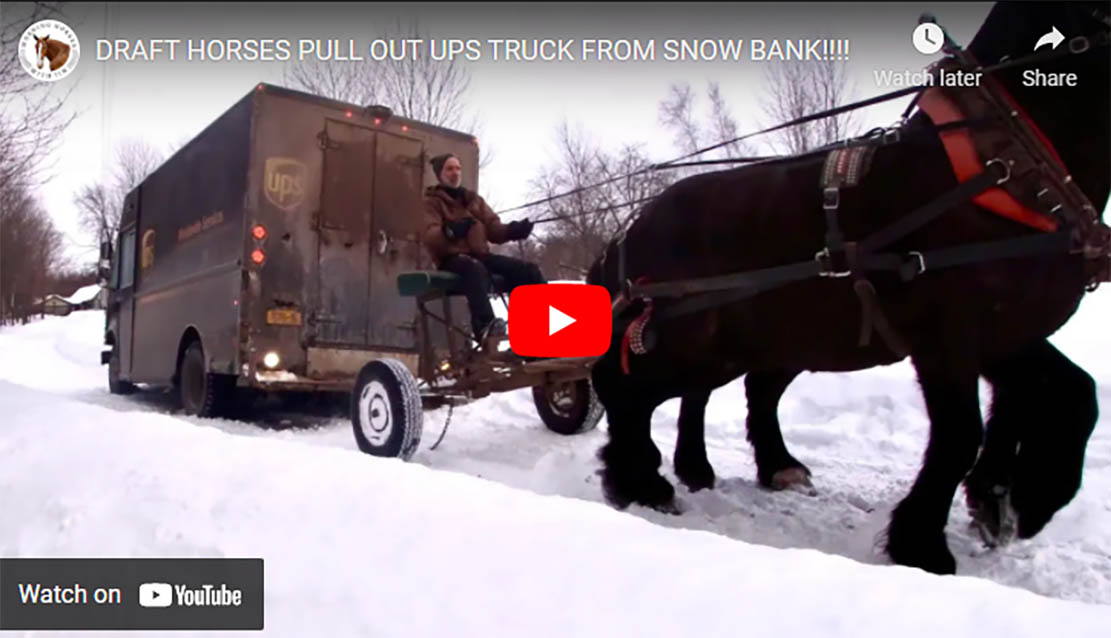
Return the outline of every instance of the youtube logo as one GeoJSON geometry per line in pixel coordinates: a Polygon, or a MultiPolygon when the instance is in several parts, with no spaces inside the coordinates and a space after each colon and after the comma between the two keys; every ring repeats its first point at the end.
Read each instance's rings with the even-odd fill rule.
{"type": "Polygon", "coordinates": [[[140,584],[138,590],[140,606],[147,607],[169,607],[172,603],[172,589],[170,584],[166,583],[151,582],[140,584]]]}
{"type": "Polygon", "coordinates": [[[510,293],[508,317],[510,349],[519,356],[542,357],[586,357],[603,355],[609,348],[612,328],[611,303],[609,292],[603,286],[570,284],[545,284],[518,286],[510,293]]]}

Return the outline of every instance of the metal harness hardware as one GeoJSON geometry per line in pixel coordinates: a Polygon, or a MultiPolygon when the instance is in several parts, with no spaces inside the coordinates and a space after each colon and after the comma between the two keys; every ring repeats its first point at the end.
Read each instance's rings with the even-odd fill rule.
{"type": "MultiPolygon", "coordinates": [[[[621,293],[621,309],[636,299],[676,299],[653,309],[653,320],[664,320],[733,303],[784,285],[817,276],[831,279],[854,277],[853,287],[863,306],[861,345],[867,345],[867,336],[875,327],[893,352],[904,353],[905,345],[880,311],[873,287],[863,273],[884,270],[895,273],[906,283],[930,270],[995,260],[1054,254],[1082,254],[1092,267],[1087,289],[1092,290],[1103,281],[1111,281],[1111,229],[1099,219],[1099,213],[1075,183],[1050,143],[998,82],[991,81],[991,73],[1086,51],[1093,47],[1109,45],[1109,35],[1102,31],[1091,39],[1081,36],[1071,39],[1067,48],[1030,54],[985,68],[946,37],[947,57],[930,71],[936,71],[942,64],[981,72],[986,81],[975,90],[953,93],[975,108],[959,117],[933,124],[937,134],[986,124],[1010,143],[994,148],[987,161],[977,160],[973,169],[956,187],[866,237],[851,242],[843,239],[838,216],[843,201],[841,189],[859,185],[878,146],[901,142],[906,119],[916,106],[923,110],[924,88],[908,107],[898,125],[808,152],[799,157],[827,154],[820,181],[822,209],[826,220],[826,245],[809,260],[756,270],[692,279],[660,282],[630,281],[626,276],[624,236],[616,243],[621,293]],[[880,251],[957,206],[1004,186],[1019,194],[1030,180],[1037,184],[1027,197],[1044,216],[1040,233],[901,254],[880,251]]],[[[750,135],[764,133],[910,93],[902,91],[801,118],[750,135]]]]}

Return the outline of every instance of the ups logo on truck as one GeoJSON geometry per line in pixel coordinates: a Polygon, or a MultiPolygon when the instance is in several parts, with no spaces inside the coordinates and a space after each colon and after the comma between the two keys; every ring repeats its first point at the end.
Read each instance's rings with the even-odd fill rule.
{"type": "Polygon", "coordinates": [[[279,157],[272,157],[265,160],[264,189],[266,198],[277,207],[287,211],[292,211],[302,204],[304,198],[306,169],[305,164],[295,159],[279,157]]]}

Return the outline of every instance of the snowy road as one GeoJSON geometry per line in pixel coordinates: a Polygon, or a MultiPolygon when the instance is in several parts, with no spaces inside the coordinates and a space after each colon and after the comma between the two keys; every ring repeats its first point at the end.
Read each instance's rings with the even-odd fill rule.
{"type": "MultiPolygon", "coordinates": [[[[712,532],[715,544],[734,538],[746,552],[769,551],[749,545],[807,549],[852,559],[843,563],[902,582],[912,570],[858,565],[887,563],[875,545],[892,507],[907,490],[917,470],[926,435],[924,409],[908,363],[851,374],[808,374],[797,379],[784,398],[780,414],[789,448],[814,471],[815,492],[770,493],[757,487],[751,451],[744,439],[744,389],[736,382],[714,394],[707,410],[707,445],[720,481],[718,490],[689,494],[680,489],[688,511],[676,518],[635,507],[623,515],[597,506],[601,500],[594,455],[604,439],[605,421],[596,432],[570,439],[547,432],[539,422],[527,390],[497,395],[455,410],[450,430],[438,450],[427,449],[439,434],[447,409],[426,413],[424,442],[411,463],[433,469],[441,500],[466,518],[470,491],[443,490],[442,485],[474,486],[473,476],[530,492],[592,502],[589,510],[606,519],[650,521],[655,529],[679,528],[712,532]]],[[[126,450],[105,439],[84,471],[119,478],[153,499],[167,489],[167,477],[150,476],[143,467],[117,467],[111,458],[117,451],[125,464],[144,456],[156,467],[180,437],[212,445],[215,458],[238,464],[259,463],[258,472],[286,473],[275,493],[296,501],[311,495],[314,482],[333,486],[338,468],[366,467],[394,478],[431,476],[425,472],[358,454],[346,418],[268,412],[257,423],[195,419],[174,415],[168,397],[149,391],[133,397],[109,396],[99,356],[103,314],[86,312],[0,330],[0,408],[9,427],[0,426],[0,456],[27,458],[49,466],[52,450],[64,458],[68,439],[85,444],[91,425],[109,423],[123,432],[126,450]],[[274,466],[268,451],[281,441],[332,449],[298,456],[293,465],[274,466]],[[78,405],[89,405],[86,424],[78,405]],[[56,400],[62,408],[57,416],[49,403],[56,400]]],[[[1100,604],[1076,617],[1100,618],[1111,627],[1111,576],[1111,416],[1101,419],[1090,443],[1082,491],[1036,538],[989,552],[968,527],[969,516],[955,500],[948,532],[960,574],[980,579],[920,577],[930,583],[993,582],[1068,601],[1100,604]]],[[[194,544],[190,535],[229,538],[208,528],[198,533],[189,521],[156,522],[150,518],[170,507],[193,511],[202,505],[144,502],[135,508],[135,520],[120,525],[121,541],[80,535],[82,519],[97,520],[96,507],[67,497],[60,483],[33,480],[35,465],[16,462],[0,473],[0,495],[31,521],[2,517],[1,555],[112,555],[131,547],[134,555],[251,555],[281,549],[273,543],[235,534],[233,546],[194,544]]],[[[1111,293],[1102,290],[1088,297],[1077,316],[1052,341],[1098,379],[1101,405],[1111,405],[1111,337],[1103,329],[1111,315],[1111,293]]],[[[204,522],[221,530],[227,509],[243,507],[235,486],[201,483],[204,522]]],[[[668,478],[679,402],[673,400],[656,411],[653,435],[664,454],[668,478]]],[[[355,520],[320,521],[322,537],[303,541],[344,545],[340,528],[355,520]]],[[[403,502],[411,488],[394,481],[370,488],[398,500],[403,502]]],[[[509,527],[530,525],[539,508],[518,510],[509,527]]],[[[258,502],[236,517],[261,517],[277,503],[258,502]]],[[[487,492],[477,490],[473,520],[481,520],[487,492]]],[[[817,552],[774,554],[797,562],[817,552]]],[[[722,595],[723,600],[742,599],[744,586],[722,595]]],[[[295,635],[297,622],[283,615],[289,623],[282,635],[295,635]]],[[[361,505],[344,501],[338,511],[361,505]]],[[[569,521],[566,535],[580,533],[569,521]]],[[[566,502],[532,498],[536,504],[566,502]]]]}

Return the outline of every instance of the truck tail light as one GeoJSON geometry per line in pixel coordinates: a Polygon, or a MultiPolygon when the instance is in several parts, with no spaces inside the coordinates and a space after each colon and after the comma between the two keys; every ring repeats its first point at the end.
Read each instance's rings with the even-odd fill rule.
{"type": "Polygon", "coordinates": [[[256,264],[262,264],[265,260],[265,253],[260,249],[255,249],[251,254],[252,261],[256,264]]]}
{"type": "Polygon", "coordinates": [[[260,224],[254,226],[252,230],[252,234],[254,238],[260,241],[266,239],[267,233],[265,227],[260,224]]]}

